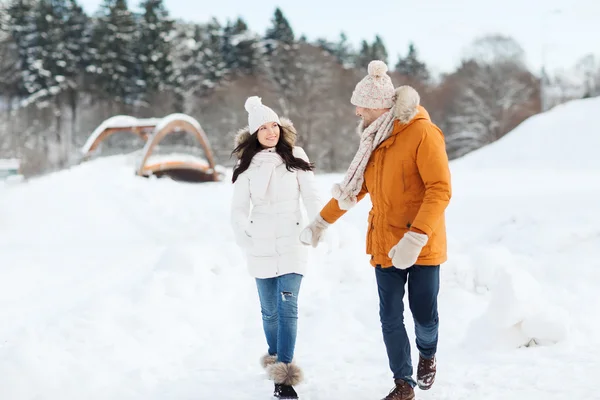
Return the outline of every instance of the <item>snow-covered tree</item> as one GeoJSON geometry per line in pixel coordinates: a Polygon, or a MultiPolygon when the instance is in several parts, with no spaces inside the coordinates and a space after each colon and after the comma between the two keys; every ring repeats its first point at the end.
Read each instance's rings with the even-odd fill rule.
{"type": "Polygon", "coordinates": [[[463,55],[463,59],[468,60],[476,60],[480,63],[489,65],[509,62],[523,66],[525,65],[525,51],[517,41],[511,37],[499,34],[483,35],[475,39],[465,50],[463,55]]]}
{"type": "Polygon", "coordinates": [[[336,57],[338,61],[343,67],[347,69],[355,67],[355,63],[357,58],[356,54],[348,40],[347,35],[343,32],[341,32],[338,42],[331,42],[324,39],[319,39],[316,41],[316,45],[336,57]]]}
{"type": "Polygon", "coordinates": [[[173,41],[173,61],[178,103],[176,108],[185,112],[197,98],[204,98],[221,85],[229,72],[221,50],[223,46],[223,38],[222,29],[217,20],[213,19],[209,24],[203,25],[178,23],[175,28],[176,32],[173,41]]]}
{"type": "Polygon", "coordinates": [[[295,38],[293,30],[287,19],[284,15],[280,8],[276,8],[272,21],[272,26],[269,27],[265,35],[265,45],[267,54],[269,54],[282,45],[291,45],[295,43],[295,38]]]}
{"type": "Polygon", "coordinates": [[[456,73],[460,86],[456,99],[453,103],[453,112],[449,120],[448,147],[457,147],[456,151],[464,153],[501,138],[505,134],[526,118],[536,113],[539,108],[539,97],[537,79],[525,68],[521,64],[508,61],[501,61],[490,64],[473,61],[465,62],[456,73]]]}
{"type": "Polygon", "coordinates": [[[92,62],[88,69],[94,76],[95,92],[107,99],[122,103],[132,103],[136,101],[143,85],[140,79],[139,65],[136,58],[136,44],[139,39],[138,31],[133,14],[128,8],[126,0],[105,0],[102,6],[98,17],[95,22],[91,41],[92,57],[92,62]]]}
{"type": "Polygon", "coordinates": [[[384,43],[382,39],[379,35],[376,35],[375,40],[371,47],[371,60],[380,60],[386,63],[388,62],[388,53],[384,43]]]}
{"type": "Polygon", "coordinates": [[[28,94],[27,85],[27,81],[29,77],[30,65],[30,60],[29,53],[34,44],[32,43],[31,39],[35,34],[36,30],[33,11],[34,4],[34,0],[13,0],[7,7],[5,16],[2,21],[3,25],[3,31],[8,32],[11,36],[6,38],[7,48],[10,47],[16,50],[18,64],[17,65],[18,73],[12,78],[9,74],[7,81],[14,80],[14,94],[19,97],[23,97],[28,94]]]}
{"type": "Polygon", "coordinates": [[[173,22],[168,13],[164,5],[163,0],[145,0],[139,5],[143,10],[142,17],[140,23],[140,36],[138,44],[140,78],[143,84],[143,89],[146,93],[151,94],[165,89],[171,86],[173,74],[173,70],[171,56],[171,48],[172,44],[170,40],[173,28],[173,22]]]}
{"type": "Polygon", "coordinates": [[[223,30],[222,52],[226,69],[234,74],[252,75],[256,73],[259,63],[258,59],[259,55],[258,47],[259,37],[248,29],[246,22],[243,19],[239,18],[232,23],[228,22],[223,30]]]}
{"type": "Polygon", "coordinates": [[[425,63],[419,60],[417,51],[413,43],[410,42],[407,57],[400,57],[395,67],[396,72],[397,72],[411,80],[422,83],[427,82],[430,78],[429,72],[425,63]]]}
{"type": "Polygon", "coordinates": [[[594,97],[600,95],[600,61],[592,54],[588,54],[577,62],[575,67],[575,71],[582,81],[583,97],[594,97]]]}
{"type": "Polygon", "coordinates": [[[291,115],[292,111],[292,100],[297,83],[300,78],[302,73],[298,56],[298,48],[292,28],[280,9],[277,8],[272,19],[272,25],[267,31],[264,40],[264,51],[266,60],[263,65],[265,74],[273,85],[278,95],[279,105],[284,114],[291,115]]]}
{"type": "Polygon", "coordinates": [[[359,51],[356,55],[355,62],[356,67],[360,70],[366,70],[370,61],[375,60],[380,60],[386,63],[388,62],[388,53],[382,38],[377,34],[374,41],[371,45],[365,40],[361,41],[361,46],[359,51]]]}

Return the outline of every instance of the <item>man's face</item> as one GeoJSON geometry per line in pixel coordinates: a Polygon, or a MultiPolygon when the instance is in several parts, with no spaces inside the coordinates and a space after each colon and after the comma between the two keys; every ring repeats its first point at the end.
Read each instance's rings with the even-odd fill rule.
{"type": "Polygon", "coordinates": [[[355,112],[356,115],[362,118],[363,123],[363,127],[366,128],[389,109],[372,109],[360,107],[357,106],[355,112]]]}

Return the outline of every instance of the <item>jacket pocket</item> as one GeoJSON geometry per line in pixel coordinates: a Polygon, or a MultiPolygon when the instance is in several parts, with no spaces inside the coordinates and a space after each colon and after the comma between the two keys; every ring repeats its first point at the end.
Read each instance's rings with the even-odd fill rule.
{"type": "Polygon", "coordinates": [[[300,239],[300,234],[303,228],[303,221],[300,215],[279,215],[277,221],[277,226],[275,234],[276,236],[277,249],[279,253],[285,253],[292,250],[296,246],[302,246],[300,239]]]}
{"type": "Polygon", "coordinates": [[[249,254],[259,257],[272,256],[276,254],[275,249],[276,240],[274,232],[275,232],[273,221],[268,218],[260,216],[262,217],[252,217],[250,221],[248,233],[250,234],[252,243],[251,247],[249,249],[249,254]]]}
{"type": "Polygon", "coordinates": [[[402,188],[403,192],[414,191],[420,186],[421,178],[419,173],[418,168],[415,162],[411,160],[403,160],[402,163],[402,188]]]}
{"type": "Polygon", "coordinates": [[[385,236],[385,248],[389,252],[393,246],[395,246],[409,229],[409,227],[407,226],[402,227],[394,225],[388,224],[385,236]]]}

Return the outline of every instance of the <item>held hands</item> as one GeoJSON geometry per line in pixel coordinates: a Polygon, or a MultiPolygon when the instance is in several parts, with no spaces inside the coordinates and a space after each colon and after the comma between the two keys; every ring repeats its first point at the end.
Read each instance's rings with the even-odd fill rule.
{"type": "Polygon", "coordinates": [[[319,243],[323,240],[324,231],[331,225],[325,221],[318,213],[314,220],[305,228],[304,228],[300,234],[300,240],[303,244],[307,245],[311,245],[316,248],[319,243]]]}
{"type": "Polygon", "coordinates": [[[388,256],[392,261],[394,267],[400,269],[407,269],[415,264],[420,254],[422,249],[428,241],[428,237],[427,235],[409,231],[401,238],[397,245],[396,245],[389,251],[388,256]]]}

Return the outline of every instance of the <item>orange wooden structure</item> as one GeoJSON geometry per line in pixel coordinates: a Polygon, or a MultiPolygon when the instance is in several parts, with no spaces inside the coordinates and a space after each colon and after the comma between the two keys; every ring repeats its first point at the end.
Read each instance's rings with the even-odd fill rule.
{"type": "Polygon", "coordinates": [[[171,175],[182,179],[196,181],[219,181],[220,175],[216,169],[216,165],[213,154],[206,135],[198,122],[190,116],[183,114],[172,114],[164,118],[138,119],[127,116],[119,116],[111,118],[102,123],[92,134],[82,149],[84,158],[89,158],[102,142],[115,133],[125,132],[134,134],[144,139],[146,143],[142,152],[142,157],[136,168],[136,174],[140,176],[163,175],[171,175]],[[203,149],[207,160],[197,159],[183,155],[177,160],[177,156],[164,161],[153,161],[151,157],[156,145],[162,141],[168,135],[177,132],[187,132],[195,137],[203,149]]]}

